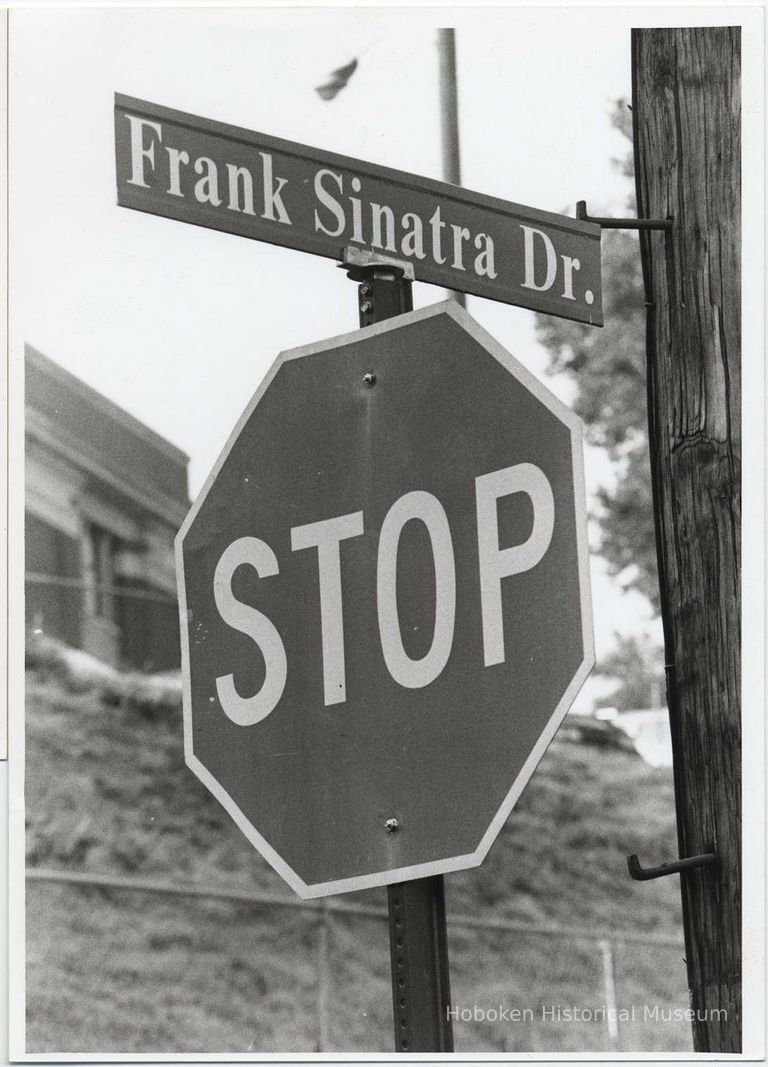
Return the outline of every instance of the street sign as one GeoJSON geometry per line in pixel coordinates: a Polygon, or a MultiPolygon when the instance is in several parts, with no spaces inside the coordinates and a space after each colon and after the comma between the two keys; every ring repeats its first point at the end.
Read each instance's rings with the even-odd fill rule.
{"type": "Polygon", "coordinates": [[[176,547],[180,597],[186,760],[261,853],[303,898],[429,876],[478,865],[485,856],[593,664],[580,422],[457,305],[449,301],[279,356],[242,416],[179,533],[176,547]]]}
{"type": "Polygon", "coordinates": [[[118,203],[123,206],[339,260],[348,245],[412,262],[416,280],[594,325],[602,325],[600,245],[599,225],[515,204],[457,187],[115,94],[115,130],[118,203]]]}

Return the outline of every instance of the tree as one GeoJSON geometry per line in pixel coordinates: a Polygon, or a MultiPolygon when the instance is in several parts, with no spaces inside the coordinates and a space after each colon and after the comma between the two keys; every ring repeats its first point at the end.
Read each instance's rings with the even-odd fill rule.
{"type": "MultiPolygon", "coordinates": [[[[597,517],[600,531],[599,551],[625,588],[637,588],[658,611],[658,585],[647,430],[647,404],[645,362],[645,314],[639,246],[634,232],[608,229],[602,234],[602,246],[605,326],[600,329],[544,315],[537,315],[536,326],[537,337],[549,353],[551,373],[564,372],[572,377],[578,388],[574,408],[585,423],[589,442],[605,448],[616,467],[616,484],[601,487],[597,495],[597,517]]],[[[631,142],[631,112],[625,100],[618,100],[610,120],[631,142]]],[[[626,157],[613,163],[627,178],[633,174],[631,146],[626,157]]],[[[630,210],[634,210],[634,198],[630,196],[630,210]]]]}
{"type": "Polygon", "coordinates": [[[600,702],[604,705],[614,707],[619,711],[661,706],[665,687],[663,660],[660,649],[648,635],[627,635],[615,634],[616,647],[609,655],[603,658],[597,669],[597,673],[618,680],[616,688],[600,702]]]}

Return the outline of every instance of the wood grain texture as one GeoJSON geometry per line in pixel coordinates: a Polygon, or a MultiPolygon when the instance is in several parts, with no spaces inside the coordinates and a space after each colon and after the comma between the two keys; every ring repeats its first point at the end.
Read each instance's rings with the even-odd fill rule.
{"type": "Polygon", "coordinates": [[[705,1017],[693,1021],[695,1049],[704,1052],[741,1052],[741,949],[740,494],[741,446],[740,397],[740,39],[738,27],[633,30],[632,40],[636,183],[639,216],[674,220],[670,232],[643,232],[641,245],[648,314],[649,432],[674,761],[680,856],[715,851],[718,865],[680,875],[691,1008],[705,1017]]]}

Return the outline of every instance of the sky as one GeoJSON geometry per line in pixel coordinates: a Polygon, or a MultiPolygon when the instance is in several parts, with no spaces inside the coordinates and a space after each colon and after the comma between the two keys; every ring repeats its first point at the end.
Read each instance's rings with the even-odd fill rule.
{"type": "MultiPolygon", "coordinates": [[[[24,342],[29,342],[183,449],[190,457],[190,491],[195,496],[243,409],[278,352],[357,328],[356,286],[329,260],[117,207],[112,114],[115,92],[434,178],[441,176],[436,26],[456,25],[462,180],[467,188],[538,208],[573,215],[576,201],[584,198],[594,213],[625,214],[630,187],[611,161],[626,154],[627,143],[608,121],[613,100],[630,96],[630,19],[622,9],[388,9],[15,9],[10,17],[11,278],[11,357],[17,372],[24,342]],[[321,100],[314,88],[354,57],[360,66],[345,90],[332,103],[321,100]]],[[[566,402],[573,395],[571,382],[545,375],[546,356],[535,340],[533,312],[470,297],[467,311],[566,402]]],[[[598,558],[592,562],[597,657],[609,651],[616,632],[659,632],[642,597],[621,592],[598,558]]],[[[612,475],[604,455],[589,448],[586,465],[588,491],[612,475]]],[[[440,288],[416,284],[413,298],[417,307],[444,299],[440,288]]]]}

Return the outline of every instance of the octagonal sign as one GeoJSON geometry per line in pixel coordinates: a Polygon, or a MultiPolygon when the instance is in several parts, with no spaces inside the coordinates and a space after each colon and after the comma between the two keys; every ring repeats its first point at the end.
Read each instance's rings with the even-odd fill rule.
{"type": "Polygon", "coordinates": [[[245,411],[177,537],[184,687],[185,754],[188,765],[217,797],[253,844],[302,898],[358,889],[474,866],[482,861],[593,664],[580,421],[457,305],[449,301],[279,356],[245,411]]]}

